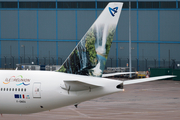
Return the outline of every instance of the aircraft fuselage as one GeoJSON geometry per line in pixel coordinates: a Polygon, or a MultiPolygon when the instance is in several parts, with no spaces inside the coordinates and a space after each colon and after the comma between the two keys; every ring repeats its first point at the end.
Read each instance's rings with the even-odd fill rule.
{"type": "Polygon", "coordinates": [[[114,84],[108,84],[109,81],[106,81],[105,78],[97,78],[87,76],[83,76],[70,74],[57,72],[41,71],[11,71],[3,70],[1,71],[0,72],[0,113],[5,114],[25,114],[39,112],[53,109],[69,105],[77,104],[84,101],[98,97],[115,92],[122,91],[121,89],[117,89],[116,86],[122,82],[118,81],[114,81],[114,84]],[[99,79],[103,79],[102,87],[98,87],[91,89],[75,91],[71,91],[66,90],[60,87],[64,85],[64,80],[78,80],[80,79],[90,81],[96,80],[97,79],[100,83],[99,79]]]}

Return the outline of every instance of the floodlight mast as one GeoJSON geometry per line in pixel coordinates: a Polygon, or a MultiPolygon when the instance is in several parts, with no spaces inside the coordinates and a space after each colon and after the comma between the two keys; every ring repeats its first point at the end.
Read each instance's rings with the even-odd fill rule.
{"type": "MultiPolygon", "coordinates": [[[[132,70],[131,65],[131,1],[129,1],[129,72],[133,71],[132,70]]],[[[129,77],[131,78],[132,76],[131,72],[129,77]]]]}

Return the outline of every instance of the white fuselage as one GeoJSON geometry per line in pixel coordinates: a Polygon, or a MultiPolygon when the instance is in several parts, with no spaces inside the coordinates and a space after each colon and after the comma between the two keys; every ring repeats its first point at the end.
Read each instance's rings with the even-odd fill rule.
{"type": "Polygon", "coordinates": [[[77,104],[84,101],[95,98],[105,95],[120,91],[122,91],[122,89],[117,89],[116,86],[121,83],[123,82],[121,81],[109,80],[109,79],[94,77],[76,75],[57,72],[41,71],[17,71],[1,70],[0,73],[0,114],[25,114],[39,112],[53,109],[70,105],[77,104]],[[64,85],[64,80],[83,80],[89,82],[97,83],[102,85],[101,87],[97,87],[90,90],[72,91],[67,91],[60,86],[64,85]]]}

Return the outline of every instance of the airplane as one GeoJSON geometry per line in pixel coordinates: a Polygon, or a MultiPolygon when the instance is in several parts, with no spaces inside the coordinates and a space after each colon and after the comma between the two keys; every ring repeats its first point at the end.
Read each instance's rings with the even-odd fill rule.
{"type": "Polygon", "coordinates": [[[168,76],[163,76],[148,78],[122,81],[103,78],[103,73],[108,55],[111,45],[116,28],[119,18],[122,9],[123,3],[119,2],[110,2],[105,8],[97,19],[83,37],[59,69],[55,71],[46,71],[6,70],[0,70],[0,114],[27,114],[45,111],[67,106],[72,105],[76,106],[82,102],[99,97],[117,92],[124,91],[123,85],[126,85],[145,82],[168,78],[175,77],[170,75],[168,76]]]}

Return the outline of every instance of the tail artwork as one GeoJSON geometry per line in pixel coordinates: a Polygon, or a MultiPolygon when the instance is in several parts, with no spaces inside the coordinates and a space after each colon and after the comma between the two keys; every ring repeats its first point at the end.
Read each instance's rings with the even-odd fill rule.
{"type": "Polygon", "coordinates": [[[84,75],[101,77],[105,67],[107,59],[110,49],[113,38],[116,28],[119,18],[123,4],[124,3],[111,2],[113,3],[109,3],[103,11],[98,18],[86,33],[81,40],[68,57],[62,65],[58,72],[62,72],[74,74],[84,75]]]}

